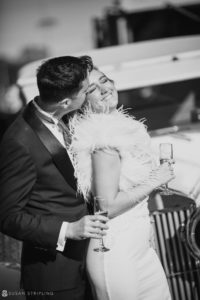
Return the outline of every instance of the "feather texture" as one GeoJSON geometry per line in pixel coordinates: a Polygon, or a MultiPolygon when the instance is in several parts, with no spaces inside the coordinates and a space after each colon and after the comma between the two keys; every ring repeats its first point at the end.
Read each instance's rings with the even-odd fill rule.
{"type": "Polygon", "coordinates": [[[121,172],[120,176],[119,189],[125,191],[146,181],[148,178],[154,164],[153,157],[150,145],[150,138],[147,132],[146,126],[143,123],[143,121],[138,121],[133,117],[128,115],[126,111],[122,109],[119,109],[110,114],[100,113],[96,113],[86,110],[83,115],[77,114],[70,120],[69,125],[71,136],[71,144],[69,149],[75,170],[75,175],[78,182],[78,191],[81,192],[86,200],[91,188],[91,176],[92,172],[91,165],[91,156],[92,152],[98,149],[115,149],[119,153],[121,160],[121,172]]]}

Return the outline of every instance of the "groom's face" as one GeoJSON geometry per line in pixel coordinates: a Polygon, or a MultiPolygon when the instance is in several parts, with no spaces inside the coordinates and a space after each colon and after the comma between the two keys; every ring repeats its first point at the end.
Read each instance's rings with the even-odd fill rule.
{"type": "Polygon", "coordinates": [[[73,95],[71,97],[71,101],[72,99],[70,110],[72,111],[80,109],[84,102],[85,102],[86,98],[86,94],[89,84],[89,78],[87,77],[82,83],[80,90],[73,95]]]}

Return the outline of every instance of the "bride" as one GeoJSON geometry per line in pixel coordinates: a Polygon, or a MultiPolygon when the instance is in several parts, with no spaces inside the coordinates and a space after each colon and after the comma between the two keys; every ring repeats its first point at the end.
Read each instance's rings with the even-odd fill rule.
{"type": "Polygon", "coordinates": [[[78,183],[78,188],[87,201],[92,201],[92,196],[99,196],[107,200],[109,220],[107,233],[104,239],[104,243],[110,250],[106,252],[95,252],[94,248],[98,247],[99,240],[91,239],[89,245],[86,262],[87,270],[95,299],[102,300],[167,300],[171,299],[167,282],[163,269],[155,251],[150,244],[150,219],[147,204],[149,194],[156,188],[168,182],[174,178],[173,170],[167,165],[156,167],[151,153],[150,138],[143,123],[132,118],[122,109],[116,109],[118,102],[118,95],[114,83],[95,67],[90,74],[90,82],[87,94],[87,103],[83,113],[75,115],[70,122],[71,141],[70,150],[78,183]]]}

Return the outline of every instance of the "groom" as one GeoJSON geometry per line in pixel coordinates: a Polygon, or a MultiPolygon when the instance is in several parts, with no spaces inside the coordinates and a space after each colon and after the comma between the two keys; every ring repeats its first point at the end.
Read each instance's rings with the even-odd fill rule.
{"type": "Polygon", "coordinates": [[[88,215],[86,203],[76,192],[76,181],[74,177],[74,171],[67,148],[70,136],[66,133],[67,128],[62,120],[63,116],[79,109],[85,100],[88,84],[88,74],[93,67],[91,58],[87,56],[79,57],[64,56],[48,60],[41,65],[37,72],[37,83],[39,91],[39,96],[29,103],[21,114],[10,127],[4,136],[0,149],[0,231],[23,242],[23,246],[21,262],[21,275],[22,285],[26,293],[27,299],[75,300],[83,300],[85,293],[85,267],[84,262],[87,243],[87,238],[100,238],[101,229],[107,229],[107,217],[88,215]]]}

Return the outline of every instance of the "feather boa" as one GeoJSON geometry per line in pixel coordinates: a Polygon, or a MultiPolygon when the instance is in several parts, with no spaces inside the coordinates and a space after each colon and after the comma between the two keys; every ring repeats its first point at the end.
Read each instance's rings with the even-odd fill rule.
{"type": "Polygon", "coordinates": [[[152,169],[153,163],[153,157],[151,153],[150,143],[150,139],[143,121],[138,121],[133,117],[129,116],[126,111],[121,108],[110,114],[100,113],[95,113],[87,110],[82,114],[77,114],[70,120],[69,125],[71,136],[71,144],[69,150],[75,170],[75,175],[78,182],[78,191],[81,192],[86,200],[91,188],[91,178],[92,174],[91,159],[91,153],[98,149],[116,149],[119,153],[121,160],[121,170],[119,186],[120,189],[125,191],[146,181],[152,169]]]}

